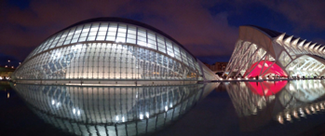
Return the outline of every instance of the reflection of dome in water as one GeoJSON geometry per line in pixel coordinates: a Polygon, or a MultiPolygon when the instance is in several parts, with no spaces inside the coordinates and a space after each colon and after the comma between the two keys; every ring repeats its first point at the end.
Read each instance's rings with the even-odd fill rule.
{"type": "Polygon", "coordinates": [[[147,134],[160,129],[174,121],[186,112],[203,96],[210,92],[211,86],[215,87],[216,83],[205,85],[201,84],[174,86],[158,86],[136,87],[109,87],[63,86],[15,84],[13,87],[39,117],[56,127],[74,134],[81,135],[97,134],[104,135],[133,135],[147,134]]]}
{"type": "Polygon", "coordinates": [[[29,55],[13,75],[13,79],[18,82],[26,83],[59,84],[159,84],[175,84],[194,83],[201,80],[214,80],[218,77],[212,72],[174,39],[160,31],[148,25],[138,22],[126,19],[116,18],[97,18],[80,22],[66,28],[56,33],[48,38],[29,55]]]}
{"type": "Polygon", "coordinates": [[[254,93],[259,95],[262,96],[268,96],[277,94],[278,92],[282,90],[282,88],[286,86],[287,82],[287,81],[283,80],[285,81],[274,81],[258,82],[245,82],[247,87],[254,93]]]}

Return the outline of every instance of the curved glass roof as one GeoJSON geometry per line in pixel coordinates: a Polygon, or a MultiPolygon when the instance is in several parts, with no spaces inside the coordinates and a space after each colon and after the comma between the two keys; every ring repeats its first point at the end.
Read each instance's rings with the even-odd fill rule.
{"type": "Polygon", "coordinates": [[[29,55],[26,59],[28,61],[30,58],[49,50],[63,46],[82,42],[97,41],[109,41],[113,42],[122,43],[134,44],[138,45],[158,51],[171,56],[187,64],[195,59],[192,54],[188,51],[180,44],[169,36],[161,31],[150,26],[136,21],[126,19],[116,18],[97,18],[95,19],[85,20],[70,26],[57,33],[56,33],[48,38],[29,55]],[[186,57],[192,60],[187,60],[185,57],[186,57]]]}
{"type": "Polygon", "coordinates": [[[48,38],[29,55],[14,74],[14,78],[19,79],[103,79],[126,80],[142,79],[149,80],[153,79],[160,80],[212,80],[216,79],[213,72],[199,65],[203,65],[179,43],[166,34],[148,25],[131,20],[118,18],[97,18],[79,22],[64,29],[54,34],[48,38]]]}

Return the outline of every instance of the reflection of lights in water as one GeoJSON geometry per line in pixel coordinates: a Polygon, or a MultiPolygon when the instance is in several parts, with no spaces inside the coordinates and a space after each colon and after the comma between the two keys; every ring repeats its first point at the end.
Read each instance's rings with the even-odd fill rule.
{"type": "Polygon", "coordinates": [[[315,113],[315,109],[312,105],[311,107],[311,111],[314,113],[315,113]]]}
{"type": "Polygon", "coordinates": [[[288,81],[283,81],[271,82],[265,81],[267,82],[245,82],[246,85],[252,92],[261,96],[271,96],[276,94],[282,90],[282,88],[286,86],[287,82],[288,81]]]}
{"type": "Polygon", "coordinates": [[[167,105],[166,107],[165,105],[165,111],[169,110],[168,109],[167,105]]]}
{"type": "Polygon", "coordinates": [[[286,119],[287,121],[291,121],[291,115],[288,113],[290,112],[286,113],[286,119]]]}
{"type": "MultiPolygon", "coordinates": [[[[71,90],[61,88],[61,85],[58,89],[54,88],[47,88],[43,87],[40,89],[55,90],[55,93],[50,95],[44,95],[44,91],[37,91],[48,99],[45,99],[36,95],[28,95],[28,97],[40,99],[45,103],[43,107],[37,107],[35,111],[41,115],[45,121],[48,121],[56,127],[66,130],[71,130],[71,127],[77,127],[77,129],[72,129],[73,133],[79,135],[81,134],[86,135],[90,132],[94,132],[95,135],[104,135],[116,131],[120,134],[136,135],[137,133],[142,134],[149,134],[154,131],[166,127],[170,122],[175,120],[182,115],[186,113],[191,106],[190,104],[194,104],[196,99],[201,96],[197,88],[205,86],[201,85],[197,87],[188,86],[189,89],[183,89],[187,94],[182,97],[170,97],[164,101],[160,101],[162,106],[160,108],[154,103],[146,103],[153,98],[154,99],[164,97],[164,94],[168,95],[178,93],[183,93],[178,90],[170,87],[170,90],[175,92],[170,93],[168,88],[163,87],[166,91],[162,93],[161,89],[154,89],[158,87],[152,87],[154,91],[155,97],[148,97],[144,94],[148,92],[142,90],[137,94],[138,89],[132,89],[133,93],[126,91],[129,89],[123,89],[126,87],[120,87],[122,91],[109,91],[102,89],[89,93],[88,88],[94,88],[92,87],[85,87],[79,91],[77,87],[78,93],[65,94],[71,90]],[[184,101],[188,106],[182,107],[182,111],[177,111],[179,107],[175,109],[172,107],[179,105],[183,105],[184,101]],[[102,100],[102,98],[107,98],[109,102],[98,105],[98,99],[102,100]],[[130,99],[113,98],[114,95],[122,96],[130,99]],[[128,131],[130,130],[124,126],[131,125],[135,130],[128,131]],[[89,99],[85,99],[84,94],[89,95],[89,99]],[[134,94],[138,95],[137,99],[134,99],[134,94]],[[46,110],[50,108],[49,112],[41,112],[46,110]],[[152,119],[156,124],[152,125],[152,119]],[[110,108],[113,104],[114,109],[110,108]],[[166,109],[171,112],[165,112],[166,109]],[[78,128],[81,123],[81,129],[78,128]],[[57,108],[58,102],[60,106],[57,108]],[[149,109],[146,107],[152,107],[149,109]],[[133,132],[137,130],[139,132],[133,132]]],[[[35,103],[38,106],[37,101],[30,101],[35,103]]],[[[21,88],[18,83],[16,88],[21,88]]],[[[28,98],[25,100],[33,100],[28,98]]],[[[22,91],[20,92],[24,93],[26,92],[22,91]]],[[[31,94],[28,91],[27,94],[31,94]]],[[[49,93],[50,91],[45,92],[49,93]]]]}
{"type": "Polygon", "coordinates": [[[146,117],[149,118],[149,114],[150,113],[146,112],[146,117]]]}
{"type": "Polygon", "coordinates": [[[305,114],[302,108],[299,108],[299,112],[301,115],[301,117],[305,117],[305,114]]]}
{"type": "Polygon", "coordinates": [[[295,90],[292,84],[290,84],[289,87],[290,91],[294,91],[295,90]]]}
{"type": "Polygon", "coordinates": [[[293,117],[300,120],[300,118],[301,117],[307,118],[306,117],[308,116],[306,115],[313,116],[313,114],[319,114],[320,112],[323,113],[325,112],[324,109],[324,104],[325,102],[317,102],[319,103],[314,103],[310,105],[306,106],[302,108],[296,109],[290,110],[292,111],[288,111],[285,113],[280,113],[276,116],[279,123],[283,124],[286,121],[292,122],[293,121],[293,117]],[[298,116],[300,115],[300,117],[298,116]]]}
{"type": "Polygon", "coordinates": [[[7,98],[11,98],[10,97],[9,91],[7,94],[7,98]]]}
{"type": "Polygon", "coordinates": [[[314,86],[315,89],[318,88],[318,85],[315,81],[314,86]]]}
{"type": "Polygon", "coordinates": [[[76,114],[77,112],[77,115],[80,115],[80,110],[78,109],[77,111],[74,107],[73,109],[73,114],[76,114]]]}
{"type": "Polygon", "coordinates": [[[324,106],[322,102],[320,105],[321,110],[322,109],[324,109],[324,106]]]}
{"type": "Polygon", "coordinates": [[[307,87],[306,82],[303,82],[303,89],[306,89],[307,87]]]}
{"type": "Polygon", "coordinates": [[[299,89],[300,89],[300,84],[301,82],[300,81],[296,81],[296,88],[299,89]]]}
{"type": "Polygon", "coordinates": [[[307,114],[311,114],[311,113],[307,107],[306,106],[305,110],[307,114]]]}
{"type": "Polygon", "coordinates": [[[281,115],[278,115],[278,121],[281,125],[282,123],[283,125],[284,121],[281,115]]]}
{"type": "Polygon", "coordinates": [[[294,113],[293,114],[295,118],[299,118],[298,113],[296,110],[292,112],[294,113]]]}
{"type": "Polygon", "coordinates": [[[61,104],[59,101],[56,106],[59,107],[61,104]]]}

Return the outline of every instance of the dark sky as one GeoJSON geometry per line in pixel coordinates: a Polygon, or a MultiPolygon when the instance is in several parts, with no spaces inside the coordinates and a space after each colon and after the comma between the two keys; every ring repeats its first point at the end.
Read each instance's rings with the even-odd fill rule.
{"type": "Polygon", "coordinates": [[[218,61],[228,61],[234,48],[238,35],[238,27],[246,24],[256,25],[292,35],[318,43],[325,44],[325,1],[319,0],[286,0],[288,1],[278,0],[271,1],[265,0],[209,0],[194,1],[184,0],[120,0],[116,1],[104,0],[99,1],[91,0],[32,0],[2,0],[0,3],[0,65],[7,61],[7,58],[20,60],[22,61],[29,53],[49,36],[58,31],[70,25],[83,20],[99,17],[121,17],[136,20],[150,25],[159,29],[172,37],[185,46],[190,51],[204,62],[211,63],[218,61]]]}

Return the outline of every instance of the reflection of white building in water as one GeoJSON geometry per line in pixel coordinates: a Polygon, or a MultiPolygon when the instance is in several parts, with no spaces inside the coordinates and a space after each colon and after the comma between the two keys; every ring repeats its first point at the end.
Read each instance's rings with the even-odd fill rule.
{"type": "Polygon", "coordinates": [[[66,28],[54,34],[48,38],[35,49],[29,55],[13,75],[13,80],[22,83],[62,84],[153,84],[185,84],[218,79],[213,72],[212,72],[188,51],[174,39],[162,32],[148,25],[138,22],[130,20],[118,18],[97,18],[80,22],[66,28]]]}
{"type": "Polygon", "coordinates": [[[177,85],[169,86],[141,86],[123,87],[73,86],[66,86],[19,84],[12,86],[17,92],[27,103],[32,110],[42,119],[54,126],[70,133],[78,135],[108,135],[113,136],[122,135],[135,135],[150,134],[167,126],[178,119],[196,104],[198,100],[204,97],[214,89],[218,83],[212,84],[177,85]]]}
{"type": "Polygon", "coordinates": [[[291,36],[271,30],[263,28],[256,26],[241,26],[239,30],[239,38],[236,44],[234,51],[226,69],[226,72],[229,72],[229,76],[240,76],[251,77],[258,76],[262,77],[269,76],[303,76],[307,77],[322,76],[325,74],[325,59],[324,61],[325,51],[324,46],[319,44],[295,37],[291,36]]]}
{"type": "MultiPolygon", "coordinates": [[[[280,92],[272,92],[272,95],[260,95],[256,93],[252,90],[247,87],[248,84],[244,82],[237,82],[227,83],[226,87],[235,109],[239,118],[242,130],[249,131],[255,130],[264,126],[268,124],[273,120],[275,120],[282,124],[286,122],[293,122],[302,118],[313,115],[325,112],[325,104],[324,100],[325,92],[325,80],[297,80],[295,81],[286,82],[286,86],[282,88],[280,92]]],[[[260,87],[262,84],[270,81],[266,81],[262,82],[253,82],[258,83],[260,87]]],[[[272,81],[273,82],[281,82],[279,81],[272,81]]],[[[272,88],[268,86],[269,88],[263,88],[266,89],[272,88]]]]}

